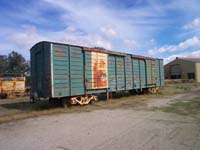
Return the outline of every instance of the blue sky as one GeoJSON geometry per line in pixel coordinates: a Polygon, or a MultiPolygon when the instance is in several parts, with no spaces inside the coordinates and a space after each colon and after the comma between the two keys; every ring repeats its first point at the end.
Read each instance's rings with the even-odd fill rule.
{"type": "Polygon", "coordinates": [[[114,0],[43,0],[15,0],[17,1],[0,0],[0,55],[7,54],[13,50],[20,52],[29,60],[29,50],[36,42],[45,40],[93,47],[94,46],[103,47],[107,49],[118,51],[161,58],[165,60],[166,63],[178,56],[179,57],[200,57],[200,0],[114,0]]]}

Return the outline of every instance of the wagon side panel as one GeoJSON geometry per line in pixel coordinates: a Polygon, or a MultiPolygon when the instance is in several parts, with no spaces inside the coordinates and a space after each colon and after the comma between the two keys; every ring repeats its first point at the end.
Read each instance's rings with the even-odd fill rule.
{"type": "Polygon", "coordinates": [[[164,77],[164,71],[163,60],[161,59],[159,60],[160,72],[160,78],[161,86],[164,86],[165,82],[164,77]]]}
{"type": "Polygon", "coordinates": [[[139,60],[139,66],[140,70],[139,68],[140,72],[140,88],[146,88],[146,73],[145,60],[141,60],[143,59],[139,60]]]}
{"type": "Polygon", "coordinates": [[[51,75],[52,81],[51,79],[52,89],[52,97],[63,97],[70,96],[70,85],[69,81],[70,77],[69,62],[69,46],[60,45],[56,44],[52,44],[51,47],[51,75]]]}
{"type": "Polygon", "coordinates": [[[140,87],[140,75],[139,64],[139,60],[134,58],[132,60],[133,67],[132,71],[133,69],[133,83],[134,89],[139,89],[140,87]]]}
{"type": "Polygon", "coordinates": [[[117,90],[121,91],[119,90],[125,90],[125,62],[124,64],[125,60],[124,62],[124,57],[116,56],[116,64],[117,68],[116,66],[117,70],[117,90]]]}
{"type": "Polygon", "coordinates": [[[84,93],[89,94],[101,93],[105,92],[109,85],[108,80],[108,56],[109,55],[96,52],[90,51],[84,51],[85,61],[85,82],[86,92],[84,93]]]}
{"type": "Polygon", "coordinates": [[[132,67],[132,60],[130,55],[129,55],[125,57],[125,68],[126,82],[126,90],[130,90],[133,89],[133,76],[132,72],[133,74],[132,67]]]}
{"type": "Polygon", "coordinates": [[[109,87],[110,91],[116,91],[117,82],[116,77],[117,77],[116,74],[116,57],[113,55],[109,55],[108,60],[108,70],[109,76],[108,74],[109,80],[109,87]]]}
{"type": "Polygon", "coordinates": [[[84,95],[84,72],[83,53],[82,48],[78,47],[70,46],[70,59],[69,57],[70,62],[68,63],[70,63],[69,67],[70,71],[70,96],[83,95],[84,95]]]}

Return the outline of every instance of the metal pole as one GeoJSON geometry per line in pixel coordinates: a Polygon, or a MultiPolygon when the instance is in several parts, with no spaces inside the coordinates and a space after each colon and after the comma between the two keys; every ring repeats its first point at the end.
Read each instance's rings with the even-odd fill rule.
{"type": "Polygon", "coordinates": [[[106,91],[107,93],[107,100],[109,100],[109,91],[108,87],[106,91]]]}

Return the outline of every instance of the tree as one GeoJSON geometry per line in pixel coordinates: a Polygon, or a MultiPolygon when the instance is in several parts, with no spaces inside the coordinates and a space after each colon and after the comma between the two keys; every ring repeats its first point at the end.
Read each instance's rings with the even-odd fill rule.
{"type": "Polygon", "coordinates": [[[0,76],[4,76],[2,75],[6,72],[8,67],[7,56],[0,56],[0,76]]]}
{"type": "Polygon", "coordinates": [[[2,69],[1,73],[5,76],[30,76],[30,66],[29,64],[22,55],[14,51],[13,51],[9,54],[7,55],[9,56],[3,59],[0,59],[0,68],[1,66],[0,70],[2,69]]]}

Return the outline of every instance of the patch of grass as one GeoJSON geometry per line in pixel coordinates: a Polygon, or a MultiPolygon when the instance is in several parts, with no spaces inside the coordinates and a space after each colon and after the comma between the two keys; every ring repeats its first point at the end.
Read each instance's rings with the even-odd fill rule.
{"type": "Polygon", "coordinates": [[[9,109],[16,109],[24,111],[28,111],[41,110],[49,109],[48,101],[44,101],[44,100],[42,101],[38,101],[37,103],[25,102],[13,103],[9,104],[5,104],[1,105],[3,107],[9,109]]]}
{"type": "Polygon", "coordinates": [[[131,109],[135,108],[139,109],[138,105],[139,106],[144,106],[147,104],[143,102],[149,99],[148,98],[142,95],[137,95],[139,96],[134,96],[124,97],[116,99],[111,99],[107,101],[98,101],[93,103],[93,104],[81,106],[78,105],[67,108],[50,108],[48,104],[48,101],[40,101],[36,103],[25,102],[23,103],[6,104],[2,105],[5,108],[12,110],[19,110],[18,113],[9,114],[9,115],[0,116],[0,123],[17,120],[22,119],[23,119],[45,115],[51,115],[61,113],[73,113],[90,112],[95,110],[104,109],[131,109]]]}
{"type": "Polygon", "coordinates": [[[200,119],[200,113],[199,111],[196,115],[196,116],[198,119],[199,121],[200,119]]]}
{"type": "Polygon", "coordinates": [[[196,83],[178,83],[174,84],[166,84],[165,87],[161,88],[158,92],[157,95],[171,95],[178,94],[191,91],[192,90],[198,87],[200,87],[200,85],[196,83]]]}
{"type": "Polygon", "coordinates": [[[159,108],[155,108],[158,110],[166,112],[174,113],[182,115],[190,115],[194,116],[199,115],[200,117],[200,98],[195,98],[195,99],[188,101],[177,102],[165,107],[159,108]]]}

